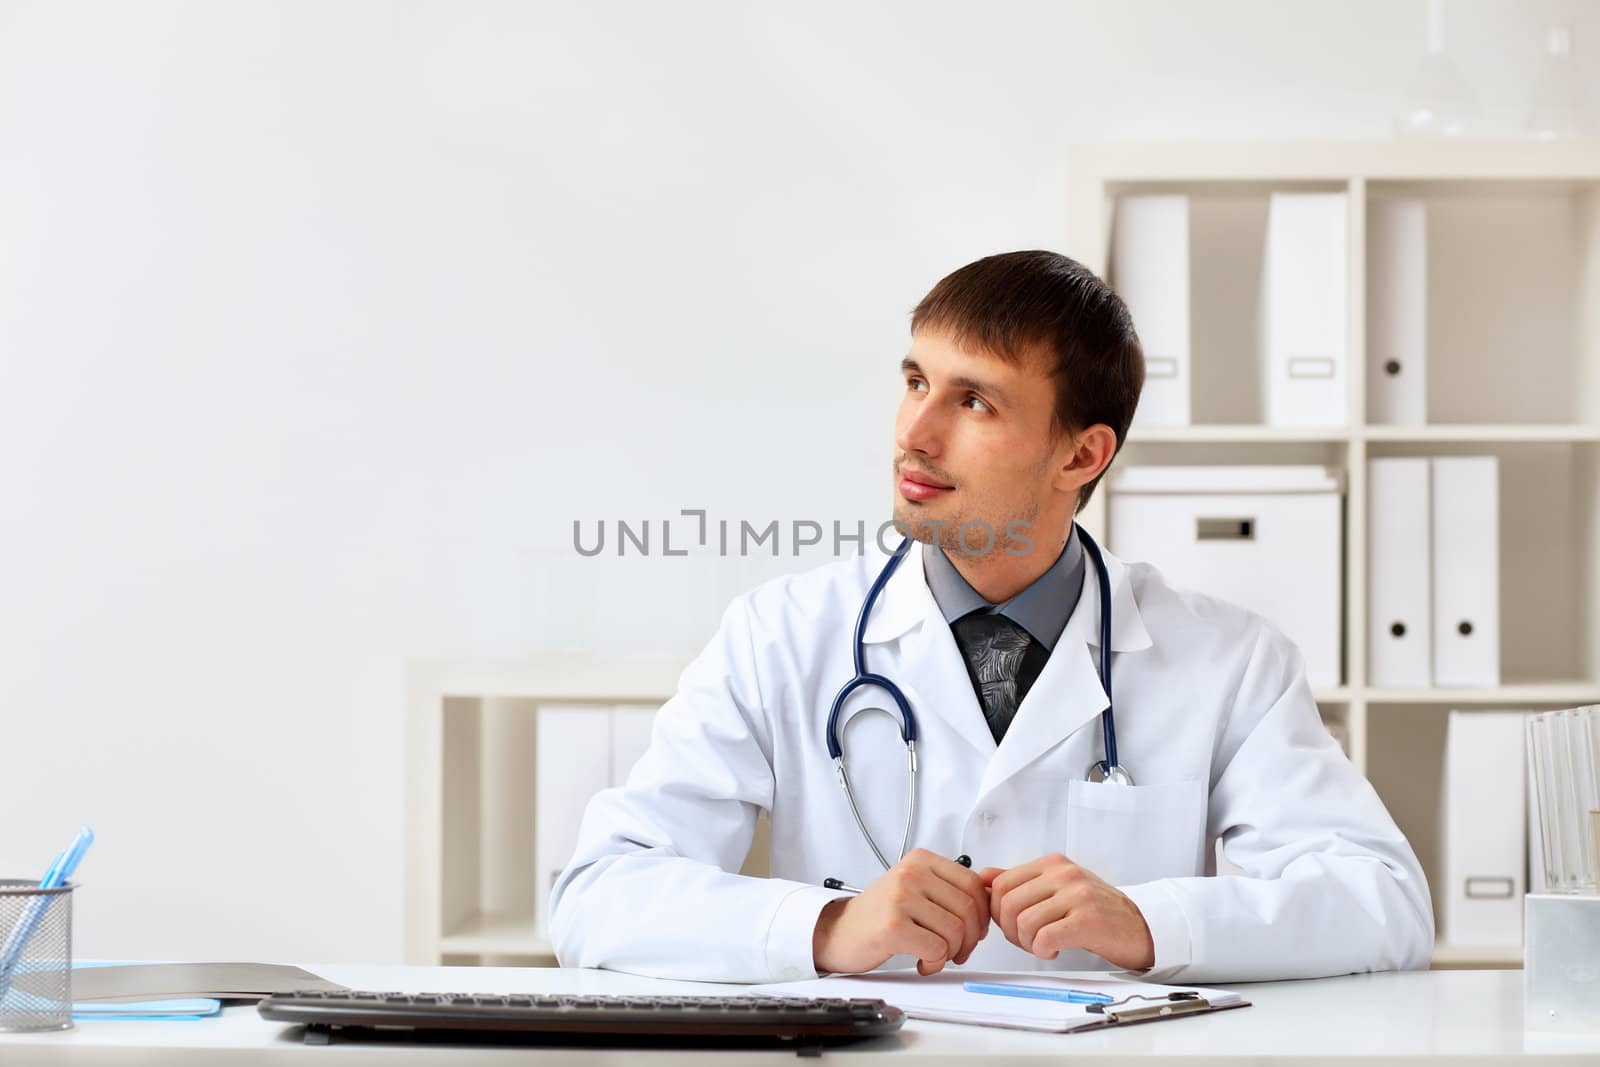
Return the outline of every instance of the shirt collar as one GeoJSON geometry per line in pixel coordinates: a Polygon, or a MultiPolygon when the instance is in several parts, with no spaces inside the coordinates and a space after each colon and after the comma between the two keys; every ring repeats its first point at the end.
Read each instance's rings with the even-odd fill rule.
{"type": "Polygon", "coordinates": [[[922,545],[924,568],[927,584],[946,622],[951,623],[977,610],[1003,615],[1024,628],[1048,650],[1052,650],[1064,629],[1081,595],[1085,571],[1085,554],[1074,526],[1065,547],[1050,568],[1020,593],[999,605],[989,602],[970,585],[940,548],[927,542],[922,545]]]}

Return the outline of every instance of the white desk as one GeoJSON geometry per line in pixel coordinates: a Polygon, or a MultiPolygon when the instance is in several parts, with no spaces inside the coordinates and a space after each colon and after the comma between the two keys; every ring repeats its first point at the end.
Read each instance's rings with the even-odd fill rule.
{"type": "MultiPolygon", "coordinates": [[[[1572,1035],[1523,1030],[1521,971],[1441,971],[1357,976],[1316,981],[1238,986],[1255,1006],[1206,1016],[1078,1035],[1051,1035],[911,1021],[897,1035],[826,1051],[827,1063],[858,1065],[910,1059],[919,1064],[985,1061],[986,1067],[1020,1064],[1042,1065],[1063,1054],[1115,1059],[1119,1063],[1225,1064],[1252,1056],[1258,1063],[1343,1064],[1356,1055],[1365,1062],[1410,1064],[1524,1060],[1547,1064],[1600,1064],[1600,1033],[1572,1035]]],[[[0,1066],[30,1067],[63,1064],[242,1065],[292,1063],[362,1067],[481,1063],[666,1064],[694,1067],[741,1064],[758,1059],[774,1064],[797,1062],[793,1051],[739,1051],[592,1049],[335,1044],[305,1047],[295,1029],[262,1021],[252,1006],[236,1006],[211,1019],[184,1022],[84,1021],[68,1032],[32,1035],[0,1034],[0,1066]]],[[[606,972],[550,969],[329,965],[307,965],[313,972],[355,988],[401,991],[723,993],[730,987],[656,981],[606,972]]]]}

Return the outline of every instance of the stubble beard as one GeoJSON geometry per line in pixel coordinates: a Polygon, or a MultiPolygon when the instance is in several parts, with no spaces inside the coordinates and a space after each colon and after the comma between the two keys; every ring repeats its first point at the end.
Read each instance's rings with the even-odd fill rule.
{"type": "Polygon", "coordinates": [[[1035,524],[1038,508],[1030,505],[1020,513],[999,520],[978,518],[960,513],[947,516],[928,514],[924,506],[901,498],[896,501],[892,518],[900,533],[922,543],[936,545],[950,555],[960,554],[968,558],[978,558],[994,554],[1027,554],[1039,547],[1035,524]]]}

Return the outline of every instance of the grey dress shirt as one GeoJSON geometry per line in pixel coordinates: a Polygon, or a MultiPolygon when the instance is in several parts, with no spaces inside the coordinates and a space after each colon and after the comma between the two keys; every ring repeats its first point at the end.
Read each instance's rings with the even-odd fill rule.
{"type": "Polygon", "coordinates": [[[988,601],[967,582],[941,548],[930,544],[923,545],[925,575],[930,589],[968,665],[969,678],[996,743],[1000,741],[1027,691],[1036,679],[1072,613],[1081,594],[1085,564],[1083,547],[1074,527],[1064,548],[1050,568],[1020,593],[999,605],[988,601]],[[1001,616],[1022,631],[995,636],[995,624],[982,624],[967,617],[975,615],[1001,616]],[[997,639],[1009,647],[1010,652],[995,656],[997,639]],[[1018,641],[1027,642],[1026,650],[1018,641]]]}

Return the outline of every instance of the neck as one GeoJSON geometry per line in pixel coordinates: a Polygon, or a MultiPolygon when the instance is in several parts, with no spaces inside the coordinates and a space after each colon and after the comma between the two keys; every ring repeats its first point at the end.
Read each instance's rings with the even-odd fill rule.
{"type": "Polygon", "coordinates": [[[953,566],[978,594],[992,604],[1002,603],[1021,593],[1054,565],[1067,543],[1070,535],[1070,526],[1066,533],[1048,541],[1035,537],[1030,551],[1020,555],[1008,553],[1004,547],[998,547],[985,556],[970,556],[958,549],[945,552],[953,566]]]}

